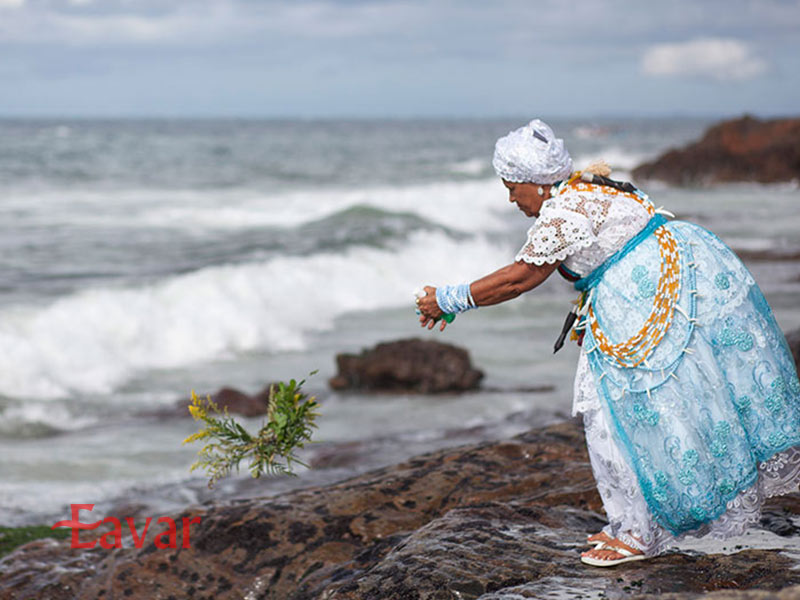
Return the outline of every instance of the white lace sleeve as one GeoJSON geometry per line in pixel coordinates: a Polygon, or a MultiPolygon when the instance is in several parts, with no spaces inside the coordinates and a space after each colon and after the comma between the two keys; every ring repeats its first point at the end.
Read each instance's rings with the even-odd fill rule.
{"type": "Polygon", "coordinates": [[[514,261],[522,261],[539,265],[561,261],[574,253],[591,245],[597,241],[591,219],[584,214],[568,209],[563,197],[544,201],[540,214],[535,224],[528,231],[528,239],[516,256],[514,261]]]}

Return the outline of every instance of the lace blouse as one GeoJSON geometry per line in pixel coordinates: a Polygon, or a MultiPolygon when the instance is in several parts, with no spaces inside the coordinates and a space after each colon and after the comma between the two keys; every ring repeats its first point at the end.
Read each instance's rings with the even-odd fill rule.
{"type": "MultiPolygon", "coordinates": [[[[652,216],[653,208],[651,203],[637,199],[606,186],[580,183],[569,187],[543,203],[537,221],[529,228],[527,240],[516,256],[514,260],[539,265],[561,261],[568,269],[584,277],[602,263],[642,229],[652,216]]],[[[592,375],[582,349],[575,380],[575,388],[572,411],[573,415],[600,406],[592,375]]]]}
{"type": "Polygon", "coordinates": [[[582,183],[570,187],[542,204],[540,215],[528,232],[528,239],[516,256],[515,260],[537,265],[562,261],[566,267],[582,276],[587,274],[620,248],[646,225],[651,216],[652,206],[640,200],[605,186],[582,183]]]}

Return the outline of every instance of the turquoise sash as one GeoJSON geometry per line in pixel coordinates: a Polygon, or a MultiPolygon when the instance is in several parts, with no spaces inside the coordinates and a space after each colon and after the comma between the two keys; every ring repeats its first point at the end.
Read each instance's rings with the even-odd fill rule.
{"type": "Polygon", "coordinates": [[[599,266],[586,276],[574,282],[575,289],[579,291],[584,291],[595,287],[607,270],[629,253],[657,228],[668,221],[662,214],[655,214],[649,221],[642,230],[626,242],[622,248],[609,257],[599,266]]]}

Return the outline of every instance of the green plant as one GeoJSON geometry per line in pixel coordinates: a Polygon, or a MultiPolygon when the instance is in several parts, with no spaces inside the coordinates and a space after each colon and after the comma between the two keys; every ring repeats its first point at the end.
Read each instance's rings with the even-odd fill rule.
{"type": "Polygon", "coordinates": [[[319,414],[314,411],[319,406],[313,397],[309,397],[300,389],[306,380],[297,382],[293,379],[287,384],[282,382],[271,387],[267,407],[267,418],[257,434],[251,434],[228,413],[226,408],[221,412],[210,396],[200,400],[192,390],[192,401],[188,409],[195,420],[202,421],[204,425],[201,429],[184,440],[184,444],[202,440],[207,441],[198,453],[199,457],[190,470],[203,468],[210,477],[208,485],[211,489],[218,480],[228,475],[234,468],[238,473],[240,461],[250,460],[248,468],[253,478],[257,478],[266,473],[273,475],[282,474],[296,476],[291,467],[293,462],[309,467],[294,455],[295,448],[303,448],[306,442],[314,443],[311,439],[312,429],[317,427],[314,421],[319,414]]]}
{"type": "Polygon", "coordinates": [[[67,539],[71,534],[70,529],[57,529],[53,530],[50,525],[35,525],[33,526],[9,527],[0,526],[0,557],[4,556],[12,551],[17,547],[30,541],[43,538],[67,539]]]}

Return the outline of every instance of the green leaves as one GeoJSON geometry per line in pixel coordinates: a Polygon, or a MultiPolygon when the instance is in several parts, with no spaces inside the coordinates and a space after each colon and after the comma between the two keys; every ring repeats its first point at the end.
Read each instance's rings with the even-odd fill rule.
{"type": "Polygon", "coordinates": [[[198,398],[193,391],[189,410],[194,419],[202,422],[205,426],[184,440],[184,444],[202,440],[207,442],[198,453],[199,458],[191,467],[191,471],[202,467],[209,476],[209,488],[213,487],[218,480],[230,474],[233,469],[239,470],[240,463],[244,460],[250,460],[248,469],[253,477],[257,478],[264,474],[276,475],[280,474],[296,476],[292,469],[292,462],[309,467],[295,456],[294,451],[307,443],[313,443],[311,436],[316,425],[314,421],[320,415],[314,410],[319,406],[313,397],[308,397],[301,389],[306,380],[297,382],[293,379],[287,384],[282,382],[271,388],[267,408],[267,419],[257,434],[253,435],[229,415],[226,408],[221,412],[209,396],[205,399],[198,398]]]}

